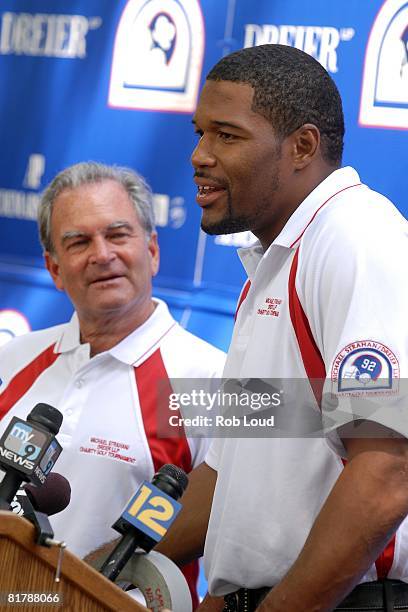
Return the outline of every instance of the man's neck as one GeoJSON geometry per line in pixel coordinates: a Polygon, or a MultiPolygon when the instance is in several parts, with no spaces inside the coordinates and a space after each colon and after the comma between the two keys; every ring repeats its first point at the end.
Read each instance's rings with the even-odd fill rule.
{"type": "Polygon", "coordinates": [[[303,202],[313,190],[325,180],[331,174],[340,167],[336,166],[332,166],[322,161],[321,163],[312,165],[303,171],[302,176],[298,173],[299,179],[296,183],[296,175],[294,175],[293,180],[290,184],[288,192],[285,199],[286,205],[283,212],[278,221],[264,228],[260,231],[253,230],[254,235],[258,238],[265,252],[270,245],[280,233],[294,212],[303,202]]]}
{"type": "Polygon", "coordinates": [[[157,304],[151,300],[133,313],[124,313],[120,315],[117,313],[108,313],[96,318],[93,316],[91,319],[78,313],[80,332],[80,340],[82,344],[86,343],[90,344],[90,357],[108,350],[115,346],[139,327],[151,316],[155,309],[157,304]]]}

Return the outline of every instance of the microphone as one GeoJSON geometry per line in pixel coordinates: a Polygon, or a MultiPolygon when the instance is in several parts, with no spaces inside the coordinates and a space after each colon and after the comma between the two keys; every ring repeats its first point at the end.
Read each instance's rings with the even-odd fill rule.
{"type": "Polygon", "coordinates": [[[30,484],[28,484],[18,491],[11,503],[11,509],[15,514],[24,515],[29,514],[34,510],[45,514],[51,516],[62,511],[68,506],[71,496],[71,488],[68,480],[59,473],[51,472],[47,477],[45,483],[40,487],[30,484]]]}
{"type": "Polygon", "coordinates": [[[154,476],[151,483],[145,481],[128,503],[121,516],[111,527],[123,535],[115,548],[102,565],[100,572],[109,580],[114,581],[138,547],[142,548],[145,552],[149,552],[165,534],[181,509],[181,505],[176,500],[182,495],[188,484],[188,477],[182,469],[170,464],[165,464],[154,476]]]}
{"type": "Polygon", "coordinates": [[[0,484],[0,509],[10,509],[10,504],[23,481],[29,481],[37,485],[44,484],[49,473],[60,455],[62,448],[55,437],[59,430],[62,423],[63,416],[56,408],[44,403],[39,403],[32,410],[25,420],[14,416],[0,439],[0,467],[6,472],[0,484]]]}
{"type": "Polygon", "coordinates": [[[27,519],[34,525],[36,532],[36,542],[41,545],[46,546],[57,545],[65,547],[65,543],[54,541],[54,532],[49,521],[48,517],[63,510],[68,506],[71,495],[71,488],[67,479],[61,475],[56,473],[50,473],[42,487],[38,487],[29,484],[19,490],[11,503],[11,508],[12,512],[27,519]]]}

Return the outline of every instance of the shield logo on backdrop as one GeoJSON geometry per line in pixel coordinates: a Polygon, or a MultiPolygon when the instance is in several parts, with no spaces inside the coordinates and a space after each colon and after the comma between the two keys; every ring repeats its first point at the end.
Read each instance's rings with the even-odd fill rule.
{"type": "Polygon", "coordinates": [[[113,53],[108,101],[109,106],[120,108],[183,112],[189,113],[195,110],[201,74],[205,38],[203,18],[200,5],[198,0],[129,0],[121,16],[116,34],[113,53]]]}
{"type": "Polygon", "coordinates": [[[408,0],[385,0],[374,22],[367,45],[361,97],[359,124],[364,126],[408,129],[408,0]]]}

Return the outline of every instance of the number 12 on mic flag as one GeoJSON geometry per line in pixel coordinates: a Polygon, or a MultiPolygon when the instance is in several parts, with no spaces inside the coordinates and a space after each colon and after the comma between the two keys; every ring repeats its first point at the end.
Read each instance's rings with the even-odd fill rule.
{"type": "Polygon", "coordinates": [[[142,532],[158,542],[165,534],[181,509],[182,505],[152,484],[145,481],[129,501],[120,518],[124,519],[142,532]]]}

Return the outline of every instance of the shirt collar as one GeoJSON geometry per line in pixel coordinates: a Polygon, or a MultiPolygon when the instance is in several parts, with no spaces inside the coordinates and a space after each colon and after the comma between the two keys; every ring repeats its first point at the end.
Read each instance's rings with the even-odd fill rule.
{"type": "Polygon", "coordinates": [[[158,348],[162,339],[177,323],[171,315],[166,304],[161,300],[154,298],[154,301],[157,305],[154,311],[147,320],[108,352],[117,359],[129,365],[136,365],[143,362],[152,352],[158,348]]]}
{"type": "Polygon", "coordinates": [[[65,353],[72,350],[76,349],[80,344],[80,334],[78,317],[75,311],[70,321],[64,326],[63,332],[60,338],[57,342],[54,349],[54,353],[65,353]]]}
{"type": "Polygon", "coordinates": [[[247,273],[250,279],[252,277],[260,260],[269,250],[275,246],[280,246],[292,249],[297,247],[300,238],[308,225],[323,205],[334,196],[341,191],[355,185],[360,184],[360,178],[357,172],[351,167],[346,167],[334,171],[311,192],[295,210],[279,234],[275,239],[266,252],[264,252],[261,245],[258,240],[252,247],[239,249],[238,254],[247,273]]]}
{"type": "MultiPolygon", "coordinates": [[[[177,324],[171,315],[166,304],[161,300],[153,298],[156,308],[147,320],[119,343],[106,352],[115,358],[129,365],[134,365],[148,357],[157,347],[164,336],[177,324]]],[[[64,353],[77,348],[80,344],[80,334],[78,317],[75,312],[70,321],[66,326],[59,340],[56,344],[54,351],[57,353],[64,353]]]]}

